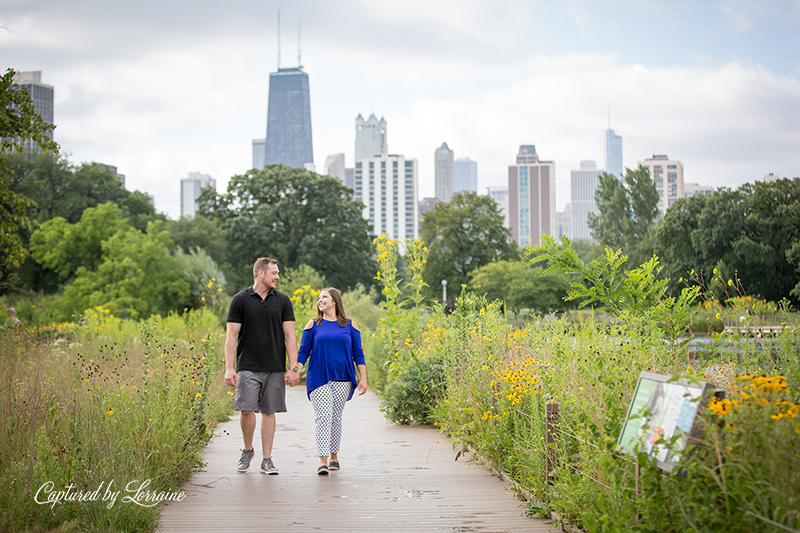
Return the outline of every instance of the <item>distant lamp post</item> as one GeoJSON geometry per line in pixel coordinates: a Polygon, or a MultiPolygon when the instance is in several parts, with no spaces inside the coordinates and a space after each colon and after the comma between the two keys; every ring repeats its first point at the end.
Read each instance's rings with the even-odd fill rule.
{"type": "Polygon", "coordinates": [[[442,280],[442,287],[443,293],[442,300],[445,304],[447,301],[447,282],[446,280],[442,280]]]}

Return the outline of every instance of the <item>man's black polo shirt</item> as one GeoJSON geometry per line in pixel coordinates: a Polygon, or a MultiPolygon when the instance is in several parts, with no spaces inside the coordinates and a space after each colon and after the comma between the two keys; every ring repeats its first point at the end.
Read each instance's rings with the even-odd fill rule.
{"type": "Polygon", "coordinates": [[[236,371],[246,370],[257,372],[285,372],[285,341],[282,323],[295,320],[292,305],[288,296],[272,288],[264,300],[250,287],[235,294],[231,301],[227,321],[241,324],[237,345],[236,371]]]}

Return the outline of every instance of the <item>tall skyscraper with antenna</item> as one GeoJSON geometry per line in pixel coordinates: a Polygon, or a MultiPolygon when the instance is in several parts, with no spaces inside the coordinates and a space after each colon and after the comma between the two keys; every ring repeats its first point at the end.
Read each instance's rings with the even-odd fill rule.
{"type": "Polygon", "coordinates": [[[294,68],[280,68],[280,12],[278,12],[278,70],[270,74],[267,124],[264,163],[280,163],[294,167],[302,167],[308,164],[313,164],[313,154],[310,106],[309,77],[303,70],[300,48],[300,28],[298,22],[298,66],[294,68]]]}
{"type": "Polygon", "coordinates": [[[605,168],[607,172],[616,176],[617,178],[622,179],[623,175],[622,146],[622,137],[618,135],[611,129],[610,112],[610,104],[609,107],[609,126],[605,133],[605,168]]]}

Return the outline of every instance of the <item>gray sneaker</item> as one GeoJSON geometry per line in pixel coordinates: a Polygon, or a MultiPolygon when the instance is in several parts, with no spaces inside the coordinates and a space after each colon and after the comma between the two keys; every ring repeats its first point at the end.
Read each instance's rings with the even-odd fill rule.
{"type": "Polygon", "coordinates": [[[249,469],[251,460],[254,455],[254,449],[249,450],[241,450],[242,454],[237,467],[237,471],[240,473],[245,473],[249,469]]]}
{"type": "Polygon", "coordinates": [[[264,458],[261,464],[261,474],[278,475],[279,471],[274,464],[271,458],[264,458]]]}

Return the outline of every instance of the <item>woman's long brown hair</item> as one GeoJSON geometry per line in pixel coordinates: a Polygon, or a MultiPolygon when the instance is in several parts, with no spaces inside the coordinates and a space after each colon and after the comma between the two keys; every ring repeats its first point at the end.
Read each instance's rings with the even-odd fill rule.
{"type": "MultiPolygon", "coordinates": [[[[324,292],[328,292],[334,304],[337,323],[342,327],[346,326],[349,320],[345,313],[342,297],[340,292],[336,288],[329,287],[321,290],[320,293],[324,292]]],[[[317,315],[315,321],[316,325],[319,326],[323,319],[323,314],[317,307],[317,315]]]]}

